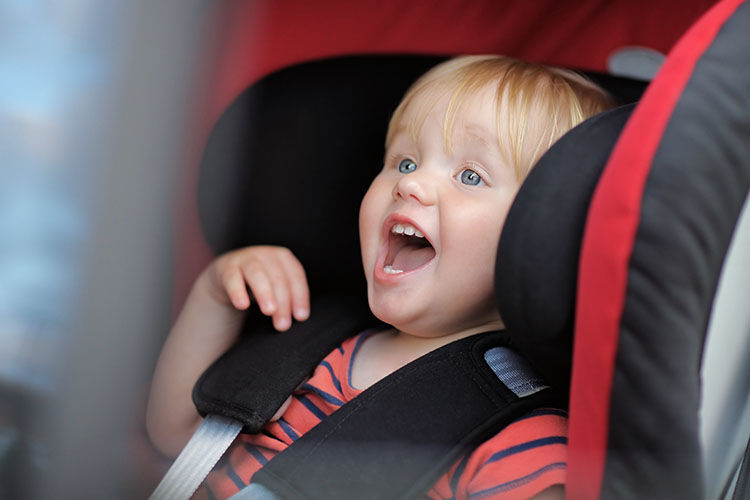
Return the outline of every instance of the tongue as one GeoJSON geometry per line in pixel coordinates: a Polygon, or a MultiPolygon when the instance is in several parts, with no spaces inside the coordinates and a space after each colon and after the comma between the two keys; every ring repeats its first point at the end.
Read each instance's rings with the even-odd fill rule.
{"type": "Polygon", "coordinates": [[[395,254],[392,265],[393,269],[405,271],[410,271],[419,267],[426,263],[435,257],[435,250],[431,247],[416,247],[407,245],[402,248],[395,254]]]}

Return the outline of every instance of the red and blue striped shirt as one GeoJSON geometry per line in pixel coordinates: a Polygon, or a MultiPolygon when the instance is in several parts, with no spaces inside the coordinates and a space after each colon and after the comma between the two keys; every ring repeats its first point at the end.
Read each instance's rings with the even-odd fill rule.
{"type": "MultiPolygon", "coordinates": [[[[424,498],[433,499],[527,499],[556,484],[563,484],[565,480],[567,445],[567,416],[563,411],[551,409],[538,409],[517,420],[454,464],[437,482],[424,498]]],[[[311,377],[296,390],[287,409],[277,421],[269,422],[260,433],[240,435],[196,494],[195,498],[222,499],[229,497],[250,483],[253,475],[278,453],[343,405],[362,392],[351,385],[352,363],[359,347],[369,331],[346,340],[320,363],[311,377]]]]}

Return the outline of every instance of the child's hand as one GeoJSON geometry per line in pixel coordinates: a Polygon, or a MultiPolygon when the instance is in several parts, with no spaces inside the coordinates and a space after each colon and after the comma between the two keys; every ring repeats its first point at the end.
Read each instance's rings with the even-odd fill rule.
{"type": "Polygon", "coordinates": [[[209,282],[209,289],[218,300],[239,310],[246,310],[250,305],[253,298],[257,302],[262,313],[272,317],[274,327],[280,331],[285,331],[291,326],[292,316],[299,321],[304,321],[310,316],[309,289],[304,269],[299,261],[288,248],[275,246],[249,246],[223,255],[214,261],[207,270],[209,282]]]}
{"type": "Polygon", "coordinates": [[[192,390],[200,375],[231,346],[239,334],[244,314],[240,312],[250,307],[252,296],[264,314],[272,317],[275,329],[282,331],[291,327],[291,316],[301,321],[309,316],[309,290],[304,270],[296,257],[287,248],[268,246],[251,246],[222,255],[211,263],[200,276],[191,291],[166,340],[159,358],[151,388],[146,420],[146,426],[152,441],[157,448],[169,456],[176,456],[202,421],[192,401],[192,390]]]}

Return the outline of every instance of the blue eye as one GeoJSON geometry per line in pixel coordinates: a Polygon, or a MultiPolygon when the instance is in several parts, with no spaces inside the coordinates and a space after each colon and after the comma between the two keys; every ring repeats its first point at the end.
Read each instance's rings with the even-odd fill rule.
{"type": "Polygon", "coordinates": [[[398,167],[398,172],[405,174],[413,172],[417,167],[416,163],[412,160],[408,159],[404,159],[399,162],[398,167]]]}
{"type": "Polygon", "coordinates": [[[460,181],[464,184],[474,186],[478,185],[482,183],[482,179],[479,174],[474,171],[470,169],[464,169],[460,175],[460,181]]]}

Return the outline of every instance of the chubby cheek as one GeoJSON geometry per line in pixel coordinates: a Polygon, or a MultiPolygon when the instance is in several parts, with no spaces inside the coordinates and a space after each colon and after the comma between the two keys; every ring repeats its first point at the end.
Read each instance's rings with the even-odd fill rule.
{"type": "Polygon", "coordinates": [[[359,217],[359,233],[362,261],[368,282],[372,271],[377,254],[377,240],[378,228],[375,202],[373,190],[370,188],[364,197],[360,206],[359,217]]]}
{"type": "Polygon", "coordinates": [[[468,294],[476,299],[492,292],[495,258],[497,245],[490,243],[488,239],[458,246],[454,250],[447,270],[454,278],[452,286],[462,293],[468,294]]]}
{"type": "Polygon", "coordinates": [[[475,219],[476,224],[464,224],[461,231],[454,232],[454,237],[446,244],[445,253],[450,253],[450,271],[457,281],[455,285],[465,292],[482,295],[491,294],[494,281],[494,272],[498,243],[504,217],[494,213],[488,213],[479,218],[475,219]]]}

